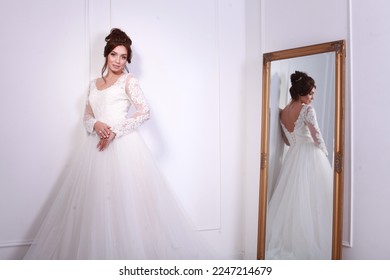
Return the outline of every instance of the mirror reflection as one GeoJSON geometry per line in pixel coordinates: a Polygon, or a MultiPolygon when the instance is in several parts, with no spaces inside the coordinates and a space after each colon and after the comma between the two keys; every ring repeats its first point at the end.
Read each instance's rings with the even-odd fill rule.
{"type": "Polygon", "coordinates": [[[335,96],[335,72],[335,53],[327,53],[274,61],[271,62],[270,75],[270,101],[269,105],[270,115],[269,144],[268,198],[268,202],[274,190],[275,185],[281,166],[284,156],[288,149],[283,140],[282,135],[283,135],[279,117],[280,111],[287,106],[291,99],[289,90],[291,86],[290,75],[297,70],[303,71],[308,74],[315,80],[316,90],[313,101],[311,104],[315,110],[319,127],[321,131],[328,153],[328,159],[331,165],[333,161],[334,116],[335,96]]]}
{"type": "Polygon", "coordinates": [[[270,165],[268,183],[268,208],[266,246],[266,259],[331,259],[333,172],[331,168],[331,159],[327,157],[333,154],[334,85],[334,54],[327,53],[304,57],[271,62],[270,110],[270,142],[269,161],[270,165]]]}

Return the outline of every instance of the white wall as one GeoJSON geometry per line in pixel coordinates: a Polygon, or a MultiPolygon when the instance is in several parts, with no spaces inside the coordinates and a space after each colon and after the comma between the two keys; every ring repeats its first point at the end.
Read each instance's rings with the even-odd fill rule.
{"type": "Polygon", "coordinates": [[[21,258],[37,227],[36,219],[44,209],[54,183],[59,177],[69,155],[85,136],[81,123],[85,90],[90,79],[99,75],[103,60],[104,37],[111,27],[121,27],[133,38],[134,56],[130,69],[139,79],[152,108],[152,119],[140,129],[148,143],[168,181],[206,238],[211,240],[224,258],[253,258],[256,249],[257,195],[257,181],[246,191],[244,179],[245,158],[243,153],[245,132],[245,94],[248,89],[253,97],[258,99],[259,89],[260,58],[259,49],[259,4],[255,1],[191,0],[147,1],[148,5],[140,1],[103,0],[95,1],[30,1],[16,0],[1,4],[0,34],[3,42],[0,46],[4,64],[1,71],[1,96],[3,108],[0,112],[4,130],[10,135],[1,140],[0,239],[0,259],[21,258]],[[253,205],[244,208],[244,197],[248,197],[253,205]],[[245,247],[248,253],[244,256],[245,247]]]}
{"type": "MultiPolygon", "coordinates": [[[[159,161],[172,186],[186,207],[195,223],[201,229],[221,229],[221,165],[220,160],[221,156],[220,145],[222,141],[220,116],[222,107],[221,100],[225,95],[219,83],[221,70],[219,56],[225,53],[224,47],[218,44],[220,37],[218,20],[226,11],[218,6],[218,1],[197,1],[195,5],[192,0],[178,1],[174,0],[164,1],[137,1],[118,0],[112,1],[111,16],[111,25],[121,27],[130,33],[134,41],[135,61],[136,69],[130,66],[131,70],[145,85],[144,89],[150,101],[153,112],[151,123],[161,131],[160,136],[153,128],[148,130],[146,138],[149,144],[159,156],[159,161]],[[205,154],[208,160],[205,164],[205,154]]],[[[243,50],[237,60],[242,60],[243,50]]]]}
{"type": "Polygon", "coordinates": [[[34,221],[49,195],[52,186],[58,178],[63,166],[81,131],[80,118],[87,75],[84,21],[84,2],[76,0],[64,1],[1,1],[0,34],[1,38],[0,51],[2,55],[2,66],[0,72],[0,90],[1,104],[0,117],[3,129],[0,148],[1,165],[0,172],[0,258],[20,258],[25,249],[23,245],[29,242],[32,236],[31,231],[35,231],[34,221]]]}
{"type": "Polygon", "coordinates": [[[390,27],[387,20],[390,16],[390,2],[383,0],[375,0],[370,2],[362,1],[351,1],[352,88],[353,102],[353,125],[352,129],[354,162],[353,179],[353,247],[348,249],[344,250],[344,257],[350,259],[390,259],[390,241],[388,237],[390,232],[390,221],[387,214],[390,210],[389,198],[390,194],[390,174],[388,169],[390,165],[389,149],[390,129],[390,115],[388,115],[390,100],[388,81],[389,81],[390,49],[390,27]]]}
{"type": "Polygon", "coordinates": [[[245,94],[242,95],[242,101],[244,105],[244,110],[243,114],[245,118],[242,129],[244,136],[244,141],[240,148],[244,162],[244,169],[242,175],[244,179],[243,195],[245,208],[243,206],[244,243],[245,259],[256,259],[257,249],[257,240],[258,218],[260,155],[261,109],[261,91],[262,69],[261,36],[257,35],[261,33],[261,14],[262,12],[261,1],[255,0],[246,0],[246,28],[245,32],[246,48],[246,58],[243,66],[245,78],[245,94]]]}

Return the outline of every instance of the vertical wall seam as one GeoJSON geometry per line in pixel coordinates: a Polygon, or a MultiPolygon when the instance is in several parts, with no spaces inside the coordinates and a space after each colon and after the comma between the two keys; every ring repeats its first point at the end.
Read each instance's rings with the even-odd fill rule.
{"type": "Polygon", "coordinates": [[[349,87],[348,88],[348,96],[348,102],[346,102],[348,111],[348,118],[344,119],[348,121],[347,125],[349,126],[348,137],[348,146],[345,142],[343,147],[349,147],[349,155],[348,159],[344,158],[344,164],[349,163],[349,170],[348,174],[349,186],[349,196],[348,198],[350,207],[349,212],[349,234],[348,239],[350,240],[344,241],[343,239],[343,245],[345,246],[352,247],[353,241],[353,193],[354,179],[353,172],[354,168],[353,152],[354,148],[353,137],[353,76],[353,63],[352,59],[353,49],[352,18],[353,18],[352,11],[352,0],[348,0],[348,36],[347,41],[348,43],[346,53],[347,54],[346,61],[348,61],[347,68],[347,79],[349,87]]]}
{"type": "Polygon", "coordinates": [[[84,9],[85,7],[84,19],[85,45],[86,69],[85,68],[86,76],[86,84],[88,85],[91,78],[91,46],[90,25],[89,8],[90,8],[89,4],[89,0],[85,0],[85,4],[84,9]]]}
{"type": "Polygon", "coordinates": [[[217,84],[218,98],[218,109],[217,107],[218,113],[218,149],[219,169],[218,167],[219,173],[219,223],[218,228],[221,229],[222,219],[222,155],[222,140],[221,117],[221,80],[220,45],[220,15],[219,10],[220,6],[219,4],[219,0],[215,0],[215,21],[216,39],[217,61],[217,78],[218,86],[217,84]]]}

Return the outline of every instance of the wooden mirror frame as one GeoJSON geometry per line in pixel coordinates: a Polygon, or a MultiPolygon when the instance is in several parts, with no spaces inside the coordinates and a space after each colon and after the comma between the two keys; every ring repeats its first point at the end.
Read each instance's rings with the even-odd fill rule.
{"type": "Polygon", "coordinates": [[[262,94],[262,110],[261,133],[261,153],[260,176],[259,208],[258,231],[257,259],[265,259],[266,226],[267,208],[268,203],[267,199],[269,144],[269,138],[270,112],[269,108],[270,92],[270,70],[272,61],[325,53],[331,52],[335,52],[335,114],[334,137],[334,178],[333,201],[332,243],[332,259],[342,259],[342,236],[343,214],[344,171],[344,94],[345,72],[345,40],[340,40],[331,42],[267,53],[263,53],[262,94]]]}

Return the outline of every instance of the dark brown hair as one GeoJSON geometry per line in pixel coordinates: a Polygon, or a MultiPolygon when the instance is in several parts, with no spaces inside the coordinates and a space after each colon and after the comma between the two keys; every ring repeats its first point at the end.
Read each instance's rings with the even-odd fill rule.
{"type": "Polygon", "coordinates": [[[126,33],[121,30],[117,28],[113,28],[112,30],[111,28],[110,34],[105,38],[106,44],[104,51],[105,63],[101,70],[102,77],[107,68],[107,57],[110,52],[118,46],[123,46],[126,48],[127,52],[127,62],[131,64],[132,52],[131,48],[132,42],[130,38],[126,33]]]}
{"type": "Polygon", "coordinates": [[[290,92],[291,98],[294,100],[298,100],[300,95],[301,96],[305,96],[309,94],[312,90],[312,89],[316,87],[314,79],[307,75],[306,73],[298,71],[295,71],[295,73],[291,74],[290,79],[292,84],[289,90],[290,92]]]}

